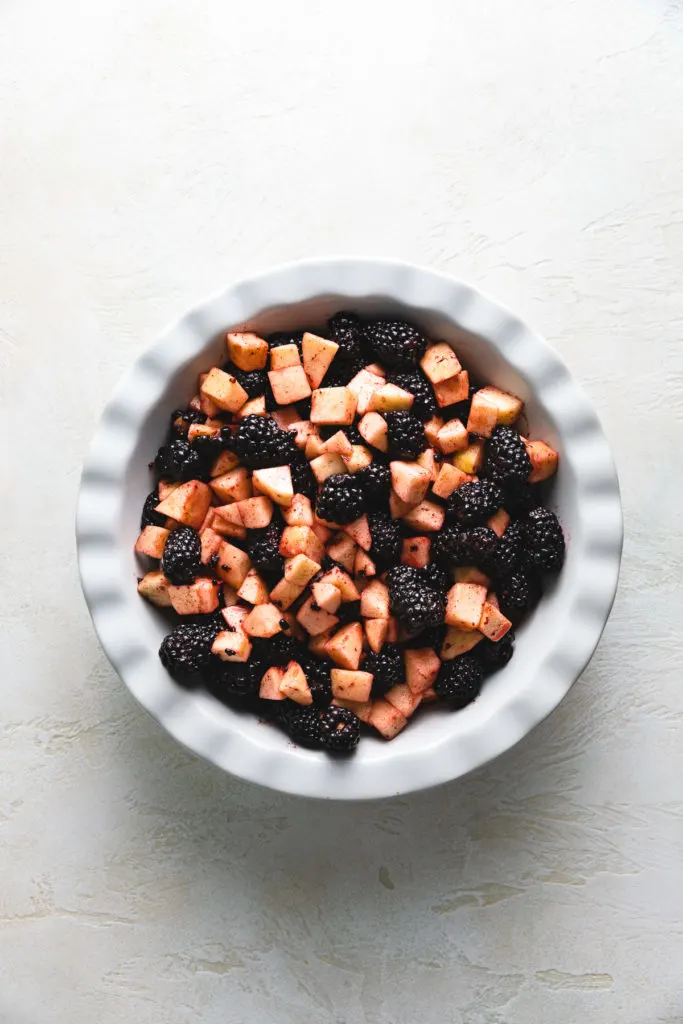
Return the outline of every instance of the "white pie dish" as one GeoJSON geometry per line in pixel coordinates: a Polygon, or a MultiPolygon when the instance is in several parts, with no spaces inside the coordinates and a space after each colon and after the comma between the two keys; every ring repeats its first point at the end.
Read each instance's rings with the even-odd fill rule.
{"type": "Polygon", "coordinates": [[[125,374],[103,414],[83,470],[77,517],[77,537],[82,585],[96,630],[108,658],[137,700],[184,746],[236,776],[286,792],[328,799],[365,799],[391,796],[439,784],[463,775],[511,747],[555,708],[590,660],[607,620],[617,588],[623,533],[618,481],[609,448],[594,411],[553,350],[514,315],[470,286],[447,275],[390,260],[342,258],[306,261],[278,268],[236,283],[203,301],[165,331],[125,374]],[[507,667],[488,679],[478,700],[460,713],[427,708],[392,742],[364,735],[355,756],[343,760],[296,747],[278,730],[256,718],[230,710],[205,693],[181,689],[167,674],[157,656],[166,621],[136,593],[136,578],[141,574],[133,551],[143,502],[151,486],[148,465],[166,432],[170,412],[195,392],[197,373],[224,359],[225,330],[243,327],[262,333],[318,325],[340,308],[407,315],[423,326],[430,337],[452,342],[463,363],[485,381],[507,389],[524,398],[529,436],[543,438],[560,450],[561,460],[550,503],[557,511],[567,536],[567,559],[562,573],[517,635],[516,653],[507,667]]]}

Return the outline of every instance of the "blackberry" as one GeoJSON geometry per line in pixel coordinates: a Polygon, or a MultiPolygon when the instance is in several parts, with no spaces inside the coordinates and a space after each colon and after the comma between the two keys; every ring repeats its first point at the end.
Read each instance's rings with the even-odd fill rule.
{"type": "Polygon", "coordinates": [[[317,492],[317,482],[308,462],[303,452],[297,450],[291,458],[289,462],[294,493],[298,493],[307,497],[312,501],[314,500],[317,492]]]}
{"type": "Polygon", "coordinates": [[[399,561],[402,547],[401,530],[399,522],[391,519],[387,513],[371,512],[368,519],[372,541],[372,545],[369,554],[380,572],[385,570],[399,561]]]}
{"type": "Polygon", "coordinates": [[[379,653],[371,652],[367,655],[362,665],[362,670],[373,674],[371,697],[375,699],[382,697],[391,687],[398,683],[405,681],[405,673],[402,653],[396,645],[389,644],[382,647],[379,653]]]}
{"type": "Polygon", "coordinates": [[[494,565],[498,542],[497,535],[488,526],[478,526],[466,531],[463,537],[465,564],[473,565],[485,571],[491,570],[494,565]]]}
{"type": "Polygon", "coordinates": [[[260,468],[288,464],[294,453],[294,447],[292,435],[280,429],[271,417],[255,415],[248,415],[240,423],[232,440],[232,449],[244,464],[252,468],[260,468]]]}
{"type": "Polygon", "coordinates": [[[558,573],[562,567],[565,555],[565,542],[563,533],[557,517],[550,509],[540,507],[531,511],[523,522],[524,538],[527,556],[533,566],[537,571],[547,573],[558,573]]]}
{"type": "Polygon", "coordinates": [[[496,575],[503,576],[510,576],[521,564],[523,556],[523,537],[524,533],[522,523],[513,520],[507,527],[498,541],[493,559],[493,565],[496,575]]]}
{"type": "Polygon", "coordinates": [[[453,492],[448,499],[446,509],[446,516],[449,521],[457,522],[465,526],[473,526],[485,523],[500,507],[502,503],[502,493],[497,484],[489,480],[464,483],[453,492]]]}
{"type": "Polygon", "coordinates": [[[430,587],[445,596],[452,583],[448,573],[436,563],[431,563],[419,570],[422,580],[430,587]]]}
{"type": "Polygon", "coordinates": [[[245,371],[236,366],[232,361],[228,360],[222,367],[223,371],[234,377],[248,395],[249,399],[257,398],[265,394],[268,379],[266,369],[260,370],[245,371]]]}
{"type": "Polygon", "coordinates": [[[363,513],[365,505],[363,490],[360,484],[350,474],[340,473],[332,475],[325,480],[317,500],[317,514],[321,519],[344,525],[348,524],[359,518],[363,513]]]}
{"type": "Polygon", "coordinates": [[[519,434],[513,428],[506,426],[497,426],[485,446],[485,452],[483,476],[493,480],[504,487],[511,483],[521,483],[527,480],[531,472],[531,462],[525,446],[519,434]]]}
{"type": "Polygon", "coordinates": [[[211,477],[211,470],[216,460],[222,452],[226,450],[226,446],[223,439],[220,435],[199,435],[191,443],[191,448],[197,455],[199,459],[196,478],[207,482],[211,477]]]}
{"type": "Polygon", "coordinates": [[[516,572],[498,583],[496,591],[501,611],[513,624],[517,625],[532,602],[535,591],[532,580],[522,572],[516,572]]]}
{"type": "Polygon", "coordinates": [[[467,534],[457,524],[446,524],[434,537],[431,547],[431,556],[434,561],[448,565],[462,565],[467,564],[467,548],[466,544],[467,534]]]}
{"type": "Polygon", "coordinates": [[[338,387],[347,385],[352,378],[364,367],[365,361],[362,357],[350,359],[339,358],[339,353],[325,375],[321,387],[338,387]]]}
{"type": "Polygon", "coordinates": [[[319,427],[320,435],[323,441],[327,441],[337,433],[341,431],[347,438],[352,445],[366,445],[366,442],[356,427],[352,425],[345,426],[333,425],[324,425],[319,427]]]}
{"type": "Polygon", "coordinates": [[[514,652],[514,635],[511,629],[499,642],[494,642],[484,637],[474,648],[473,653],[480,662],[485,673],[492,673],[505,666],[510,660],[514,652]]]}
{"type": "Polygon", "coordinates": [[[356,314],[344,311],[340,311],[329,319],[328,326],[333,340],[340,346],[336,358],[349,359],[358,359],[362,356],[363,326],[359,318],[356,314]]]}
{"type": "Polygon", "coordinates": [[[163,665],[177,681],[189,686],[200,684],[199,674],[208,667],[211,657],[211,647],[216,634],[211,626],[184,623],[176,626],[163,640],[159,649],[159,656],[163,665]]]}
{"type": "Polygon", "coordinates": [[[285,633],[280,633],[270,638],[252,638],[252,654],[250,661],[255,657],[265,668],[276,666],[284,668],[291,660],[299,660],[299,649],[295,640],[285,633]]]}
{"type": "Polygon", "coordinates": [[[439,653],[443,645],[447,627],[443,624],[435,627],[430,627],[407,639],[404,644],[404,647],[409,649],[430,648],[439,653]]]}
{"type": "Polygon", "coordinates": [[[369,503],[387,506],[391,488],[391,474],[388,466],[375,459],[369,465],[355,475],[363,488],[364,493],[369,503]]]}
{"type": "Polygon", "coordinates": [[[281,576],[284,570],[284,558],[279,551],[279,546],[282,534],[282,530],[278,522],[272,522],[263,529],[248,531],[246,549],[255,568],[260,572],[277,574],[281,576]]]}
{"type": "Polygon", "coordinates": [[[192,527],[182,526],[171,531],[165,543],[160,565],[161,570],[171,583],[175,585],[191,584],[201,569],[201,543],[199,535],[192,527]]]}
{"type": "Polygon", "coordinates": [[[420,368],[410,371],[398,371],[388,375],[387,381],[411,393],[414,397],[414,402],[411,408],[412,413],[425,422],[438,412],[433,386],[420,368]]]}
{"type": "Polygon", "coordinates": [[[312,408],[312,398],[309,396],[308,398],[300,400],[295,404],[301,420],[310,420],[312,408]]]}
{"type": "Polygon", "coordinates": [[[207,416],[203,412],[188,407],[188,408],[175,410],[171,415],[169,434],[169,441],[180,439],[186,439],[189,427],[192,423],[202,423],[206,422],[207,416]]]}
{"type": "Polygon", "coordinates": [[[443,662],[434,684],[434,689],[439,696],[450,705],[453,710],[460,710],[470,703],[479,695],[483,681],[483,670],[481,664],[473,655],[464,654],[451,661],[443,662]]]}
{"type": "Polygon", "coordinates": [[[226,662],[212,655],[203,670],[203,676],[206,689],[220,700],[243,699],[257,694],[261,679],[266,670],[265,666],[252,657],[245,663],[234,663],[226,662]]]}
{"type": "Polygon", "coordinates": [[[154,490],[147,497],[144,502],[141,520],[141,530],[150,525],[165,527],[167,518],[154,511],[160,501],[158,491],[154,490]]]}
{"type": "Polygon", "coordinates": [[[423,425],[412,413],[403,411],[384,414],[388,429],[389,454],[392,458],[401,459],[415,459],[427,448],[428,444],[423,425]]]}
{"type": "Polygon", "coordinates": [[[295,344],[298,350],[300,357],[302,356],[302,346],[303,332],[277,332],[267,337],[267,340],[270,348],[280,347],[284,345],[295,344]]]}
{"type": "Polygon", "coordinates": [[[520,518],[528,514],[538,503],[535,488],[527,482],[509,481],[504,485],[504,507],[513,518],[520,518]]]}
{"type": "Polygon", "coordinates": [[[297,657],[306,677],[313,699],[314,706],[321,708],[328,706],[332,699],[330,663],[319,660],[306,652],[297,657]]]}
{"type": "Polygon", "coordinates": [[[404,571],[410,567],[400,566],[389,571],[387,578],[392,612],[409,633],[415,634],[428,627],[438,626],[443,622],[445,610],[445,600],[443,596],[428,586],[420,576],[418,570],[412,570],[411,574],[404,571]]]}
{"type": "Polygon", "coordinates": [[[155,459],[155,467],[160,477],[179,482],[184,482],[195,478],[200,466],[200,459],[197,453],[186,440],[174,440],[159,449],[155,459]]]}
{"type": "Polygon", "coordinates": [[[320,715],[320,732],[322,744],[328,751],[336,753],[350,753],[357,747],[360,737],[360,723],[358,718],[348,709],[331,705],[320,715]]]}
{"type": "Polygon", "coordinates": [[[348,601],[342,603],[335,614],[339,619],[340,626],[361,620],[360,607],[360,601],[348,601]]]}
{"type": "Polygon", "coordinates": [[[299,745],[312,748],[320,748],[322,744],[320,712],[310,707],[302,706],[291,700],[280,701],[277,719],[279,723],[293,742],[299,745]]]}
{"type": "Polygon", "coordinates": [[[426,347],[426,339],[414,326],[404,321],[379,320],[366,325],[365,335],[370,349],[380,362],[387,366],[411,368],[417,364],[426,347]]]}

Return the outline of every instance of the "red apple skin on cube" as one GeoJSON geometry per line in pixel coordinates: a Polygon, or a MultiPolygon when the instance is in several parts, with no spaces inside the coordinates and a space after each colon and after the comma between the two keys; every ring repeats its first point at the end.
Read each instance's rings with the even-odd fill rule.
{"type": "Polygon", "coordinates": [[[480,392],[476,392],[472,398],[467,425],[467,431],[478,435],[482,437],[490,437],[497,424],[497,419],[498,411],[495,405],[482,396],[480,392]]]}
{"type": "Polygon", "coordinates": [[[445,620],[447,624],[465,630],[475,630],[479,623],[486,598],[487,592],[485,587],[470,583],[457,583],[448,591],[445,620]]]}
{"type": "Polygon", "coordinates": [[[222,580],[237,590],[241,587],[251,566],[250,558],[245,552],[224,540],[218,550],[218,561],[215,568],[216,575],[222,580]]]}
{"type": "Polygon", "coordinates": [[[271,604],[263,604],[254,607],[248,614],[244,620],[243,627],[247,635],[265,638],[270,638],[282,631],[282,612],[271,604]]]}
{"type": "Polygon", "coordinates": [[[359,666],[363,645],[363,629],[359,622],[354,622],[343,627],[328,640],[325,646],[326,652],[335,664],[341,668],[356,670],[359,666]]]}
{"type": "Polygon", "coordinates": [[[453,349],[445,342],[428,345],[420,361],[420,365],[427,378],[435,385],[453,378],[461,372],[461,365],[453,349]]]}
{"type": "Polygon", "coordinates": [[[412,692],[406,684],[396,684],[384,694],[384,699],[393,706],[403,715],[408,718],[412,715],[421,702],[421,694],[416,694],[412,692]]]}
{"type": "Polygon", "coordinates": [[[209,614],[217,609],[219,602],[219,584],[215,581],[207,579],[198,579],[193,583],[188,585],[174,586],[169,586],[168,591],[172,607],[180,615],[190,615],[209,614]]]}
{"type": "Polygon", "coordinates": [[[477,631],[467,631],[454,627],[448,627],[443,643],[440,654],[442,660],[447,661],[452,660],[461,655],[473,649],[482,639],[482,634],[477,631]]]}
{"type": "Polygon", "coordinates": [[[407,504],[413,506],[418,504],[424,499],[431,482],[430,472],[416,463],[399,460],[393,460],[389,465],[393,490],[400,499],[407,504]]]}
{"type": "Polygon", "coordinates": [[[399,710],[386,700],[381,699],[374,702],[368,721],[386,740],[392,739],[406,727],[408,719],[399,710]]]}
{"type": "Polygon", "coordinates": [[[441,663],[440,659],[434,650],[430,648],[406,649],[404,653],[404,659],[406,674],[406,683],[411,692],[419,696],[432,686],[438,674],[441,663]]]}
{"type": "Polygon", "coordinates": [[[356,397],[348,387],[316,388],[312,393],[311,414],[310,418],[312,423],[327,425],[352,425],[356,412],[356,397]]]}
{"type": "Polygon", "coordinates": [[[532,483],[541,482],[554,474],[557,470],[559,458],[558,452],[543,441],[530,441],[526,440],[525,444],[532,466],[532,470],[528,480],[532,483]]]}
{"type": "Polygon", "coordinates": [[[141,596],[157,607],[171,607],[171,599],[169,593],[170,582],[161,571],[153,571],[148,573],[139,581],[137,589],[141,596]]]}
{"type": "Polygon", "coordinates": [[[315,389],[319,388],[338,351],[339,347],[337,343],[328,339],[322,338],[309,332],[305,332],[302,341],[302,347],[303,365],[311,388],[315,389]]]}
{"type": "Polygon", "coordinates": [[[373,681],[373,674],[365,671],[334,668],[331,672],[332,695],[336,698],[349,700],[359,703],[366,703],[369,699],[373,681]]]}
{"type": "Polygon", "coordinates": [[[483,607],[482,613],[478,627],[479,631],[490,640],[494,642],[500,641],[507,633],[510,629],[512,624],[491,602],[486,602],[483,607]]]}
{"type": "Polygon", "coordinates": [[[364,627],[368,644],[372,651],[379,653],[387,638],[388,627],[389,623],[387,619],[364,619],[364,627]]]}
{"type": "Polygon", "coordinates": [[[226,631],[221,632],[216,636],[211,649],[212,653],[223,661],[245,663],[250,657],[252,646],[246,635],[240,632],[226,631]]]}
{"type": "Polygon", "coordinates": [[[284,695],[280,691],[280,685],[284,674],[284,670],[276,665],[267,669],[261,680],[259,690],[259,698],[266,700],[271,700],[280,701],[286,699],[284,695]]]}
{"type": "Polygon", "coordinates": [[[403,516],[403,520],[414,529],[432,532],[437,532],[442,528],[445,518],[445,511],[443,507],[425,499],[403,516]]]}
{"type": "Polygon", "coordinates": [[[156,559],[160,559],[163,554],[164,547],[170,533],[170,531],[162,527],[151,525],[144,527],[137,540],[135,547],[136,553],[156,559]]]}
{"type": "Polygon", "coordinates": [[[329,629],[334,627],[339,621],[338,617],[315,605],[313,598],[309,596],[296,614],[296,619],[306,631],[310,635],[314,636],[324,632],[329,629]]]}
{"type": "Polygon", "coordinates": [[[280,683],[280,691],[283,696],[292,700],[304,706],[310,706],[313,702],[313,698],[304,672],[300,664],[295,661],[290,661],[287,666],[284,674],[280,683]]]}
{"type": "Polygon", "coordinates": [[[197,480],[194,480],[181,484],[170,493],[155,509],[160,515],[167,516],[185,525],[198,529],[203,522],[211,503],[211,490],[207,484],[197,480]]]}
{"type": "Polygon", "coordinates": [[[416,568],[423,568],[430,563],[431,538],[424,536],[417,536],[415,537],[405,538],[402,543],[401,563],[416,568]]]}
{"type": "Polygon", "coordinates": [[[227,336],[227,346],[230,359],[240,369],[244,371],[260,370],[266,368],[269,347],[266,340],[251,332],[229,332],[227,336]]]}

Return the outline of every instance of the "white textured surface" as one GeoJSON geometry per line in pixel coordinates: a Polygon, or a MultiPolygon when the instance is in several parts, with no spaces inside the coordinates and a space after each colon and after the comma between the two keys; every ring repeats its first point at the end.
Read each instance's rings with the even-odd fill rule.
{"type": "Polygon", "coordinates": [[[92,4],[8,0],[0,12],[0,394],[13,441],[2,440],[3,605],[0,949],[3,963],[0,1021],[183,1024],[231,1021],[512,1024],[671,1024],[682,1021],[683,700],[677,608],[682,570],[680,460],[683,404],[683,140],[683,15],[679,4],[662,0],[476,0],[422,2],[400,23],[379,1],[333,5],[111,0],[92,4]],[[561,708],[518,749],[461,784],[380,805],[320,805],[258,791],[191,759],[136,708],[98,649],[78,590],[71,522],[80,465],[98,413],[122,370],[152,335],[198,296],[245,272],[302,255],[337,251],[396,255],[474,279],[528,318],[558,348],[599,409],[619,463],[627,533],[620,597],[597,656],[561,708]]]}

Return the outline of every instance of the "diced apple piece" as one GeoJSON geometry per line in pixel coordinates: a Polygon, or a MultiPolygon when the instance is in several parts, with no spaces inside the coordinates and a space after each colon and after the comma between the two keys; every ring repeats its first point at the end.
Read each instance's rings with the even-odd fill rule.
{"type": "Polygon", "coordinates": [[[215,507],[210,507],[207,511],[205,518],[198,531],[201,535],[204,531],[204,530],[213,528],[213,522],[215,518],[215,507]]]}
{"type": "Polygon", "coordinates": [[[367,579],[376,576],[376,567],[375,563],[366,552],[359,548],[355,552],[354,562],[352,569],[354,575],[367,579]]]}
{"type": "Polygon", "coordinates": [[[429,471],[420,466],[416,463],[397,460],[390,462],[390,470],[393,490],[401,500],[410,505],[419,504],[424,498],[431,482],[429,471]]]}
{"type": "Polygon", "coordinates": [[[247,401],[249,397],[235,377],[217,367],[213,367],[207,375],[201,386],[201,394],[214,403],[219,409],[233,413],[238,411],[247,401]]]}
{"type": "Polygon", "coordinates": [[[395,737],[407,724],[407,718],[395,707],[386,700],[381,699],[374,702],[368,721],[385,739],[389,740],[395,737]]]}
{"type": "Polygon", "coordinates": [[[250,657],[252,646],[246,635],[240,632],[226,631],[219,632],[213,643],[211,652],[222,660],[228,662],[246,662],[250,657]]]}
{"type": "Polygon", "coordinates": [[[289,465],[254,469],[252,478],[254,487],[281,506],[289,506],[292,501],[294,492],[292,483],[291,472],[289,465]]]}
{"type": "Polygon", "coordinates": [[[238,419],[243,419],[251,415],[266,416],[266,411],[265,396],[261,395],[249,400],[241,408],[236,414],[238,419]]]}
{"type": "Polygon", "coordinates": [[[326,652],[335,664],[342,668],[355,670],[359,667],[363,644],[363,629],[359,622],[353,622],[343,627],[328,640],[325,647],[326,652]]]}
{"type": "Polygon", "coordinates": [[[434,388],[437,405],[442,408],[467,399],[469,394],[469,376],[467,372],[463,370],[455,376],[435,385],[434,388]]]}
{"type": "Polygon", "coordinates": [[[412,715],[421,702],[421,694],[414,694],[406,684],[396,684],[385,693],[384,698],[387,702],[397,709],[401,714],[408,718],[412,715]]]}
{"type": "Polygon", "coordinates": [[[237,591],[227,583],[223,583],[221,588],[224,607],[223,612],[229,608],[238,604],[237,591]]]}
{"type": "Polygon", "coordinates": [[[238,507],[244,524],[248,529],[262,529],[269,525],[271,521],[273,513],[273,506],[272,502],[268,497],[262,496],[258,496],[253,498],[243,500],[238,503],[238,507]]]}
{"type": "Polygon", "coordinates": [[[244,371],[264,369],[266,365],[268,353],[268,344],[266,340],[251,332],[229,332],[227,336],[227,346],[230,359],[239,368],[244,371]]]}
{"type": "Polygon", "coordinates": [[[331,558],[345,567],[349,572],[353,572],[358,549],[355,543],[351,537],[344,533],[340,533],[335,536],[332,542],[328,544],[327,551],[331,558]]]}
{"type": "Polygon", "coordinates": [[[481,633],[477,631],[466,631],[453,627],[449,627],[446,632],[440,654],[442,660],[447,661],[452,660],[464,653],[468,652],[481,641],[482,637],[481,633]]]}
{"type": "Polygon", "coordinates": [[[315,389],[319,387],[339,348],[338,344],[333,341],[320,337],[309,332],[305,332],[302,341],[303,366],[310,384],[311,388],[315,389]]]}
{"type": "MultiPolygon", "coordinates": [[[[297,553],[290,557],[286,557],[284,569],[284,578],[291,583],[297,585],[303,589],[309,582],[319,571],[321,566],[319,562],[314,560],[303,553],[297,553]]],[[[280,553],[283,553],[280,547],[280,553]]]]}
{"type": "Polygon", "coordinates": [[[332,703],[333,705],[346,708],[354,713],[359,720],[368,724],[373,704],[371,701],[359,702],[338,697],[333,699],[332,703]]]}
{"type": "Polygon", "coordinates": [[[290,661],[287,666],[284,674],[280,683],[280,691],[283,696],[305,706],[310,706],[313,702],[313,698],[304,672],[300,664],[295,661],[290,661]]]}
{"type": "Polygon", "coordinates": [[[349,575],[337,566],[334,566],[320,577],[321,582],[331,583],[340,590],[342,597],[342,601],[347,602],[357,601],[361,596],[358,589],[349,575]]]}
{"type": "Polygon", "coordinates": [[[269,638],[281,632],[282,612],[272,604],[268,603],[255,606],[247,615],[243,624],[245,632],[251,636],[269,638]]]}
{"type": "Polygon", "coordinates": [[[163,480],[163,479],[158,482],[158,491],[160,502],[163,502],[171,494],[181,486],[179,482],[163,480]]]}
{"type": "Polygon", "coordinates": [[[269,594],[267,586],[257,571],[252,568],[247,574],[242,584],[239,588],[237,592],[240,599],[252,605],[258,605],[268,603],[269,599],[269,594]]]}
{"type": "Polygon", "coordinates": [[[382,378],[386,378],[386,371],[380,364],[375,362],[367,365],[364,368],[367,372],[382,378]]]}
{"type": "Polygon", "coordinates": [[[261,680],[259,690],[259,698],[266,700],[274,700],[278,701],[286,699],[280,690],[280,686],[284,673],[283,669],[277,666],[273,666],[267,669],[261,680]]]}
{"type": "Polygon", "coordinates": [[[372,538],[367,517],[364,513],[363,515],[349,524],[347,524],[342,527],[345,533],[353,539],[355,543],[365,551],[369,551],[372,545],[372,538]]]}
{"type": "Polygon", "coordinates": [[[543,441],[525,441],[525,445],[532,465],[532,471],[529,477],[530,483],[536,483],[545,480],[554,474],[557,469],[559,458],[558,452],[543,441]]]}
{"type": "Polygon", "coordinates": [[[366,366],[356,374],[349,382],[347,386],[357,398],[361,391],[365,388],[379,388],[384,382],[384,374],[375,373],[366,366]]]}
{"type": "Polygon", "coordinates": [[[337,524],[330,524],[329,527],[325,525],[316,517],[314,517],[314,522],[311,528],[318,539],[325,545],[333,533],[333,528],[337,528],[337,524]]]}
{"type": "Polygon", "coordinates": [[[445,511],[443,507],[425,499],[402,518],[412,529],[430,532],[435,532],[441,529],[443,525],[445,517],[445,511]]]}
{"type": "Polygon", "coordinates": [[[190,424],[187,434],[187,438],[190,443],[200,436],[215,436],[220,432],[221,424],[217,421],[208,420],[205,424],[197,423],[190,424]],[[216,426],[211,426],[212,421],[218,424],[216,426]]]}
{"type": "Polygon", "coordinates": [[[329,629],[316,636],[310,637],[308,644],[308,649],[320,659],[325,659],[329,657],[326,650],[326,644],[333,634],[333,629],[329,629]]]}
{"type": "Polygon", "coordinates": [[[476,630],[480,620],[487,593],[486,587],[470,583],[457,583],[448,591],[445,622],[449,625],[465,630],[476,630]]]}
{"type": "Polygon", "coordinates": [[[319,582],[313,582],[311,589],[314,604],[318,605],[321,609],[333,615],[338,609],[341,602],[341,594],[338,588],[329,583],[319,582]]]}
{"type": "Polygon", "coordinates": [[[218,477],[212,479],[210,483],[211,489],[220,501],[226,503],[241,501],[252,496],[252,484],[246,467],[240,466],[218,477]]]}
{"type": "Polygon", "coordinates": [[[432,490],[435,495],[444,499],[448,498],[457,488],[470,479],[469,475],[456,467],[448,463],[442,463],[436,480],[433,485],[432,490]]]}
{"type": "Polygon", "coordinates": [[[356,397],[348,387],[319,388],[312,392],[311,422],[319,424],[329,424],[349,425],[353,423],[356,410],[356,397]]]}
{"type": "Polygon", "coordinates": [[[498,389],[492,386],[487,386],[478,391],[479,394],[496,407],[497,411],[497,423],[500,425],[509,425],[513,424],[521,412],[524,403],[516,396],[498,389]]]}
{"type": "Polygon", "coordinates": [[[224,537],[232,537],[243,540],[246,536],[246,529],[243,524],[239,507],[239,503],[234,503],[214,508],[214,514],[212,528],[214,532],[224,537]]]}
{"type": "Polygon", "coordinates": [[[294,441],[297,448],[305,450],[308,438],[312,435],[319,437],[319,432],[317,427],[310,423],[310,420],[299,420],[288,428],[294,435],[294,441]]]}
{"type": "Polygon", "coordinates": [[[439,466],[437,464],[434,449],[429,447],[420,454],[415,461],[420,466],[428,471],[430,475],[430,479],[433,483],[438,475],[439,466]]]}
{"type": "Polygon", "coordinates": [[[298,554],[306,555],[313,561],[320,565],[324,556],[324,546],[309,526],[285,526],[280,542],[279,551],[286,559],[298,554]]]}
{"type": "Polygon", "coordinates": [[[245,552],[223,540],[218,551],[218,560],[215,570],[220,579],[238,590],[244,581],[251,566],[250,558],[245,552]]]}
{"type": "Polygon", "coordinates": [[[238,604],[234,604],[222,610],[222,614],[228,628],[233,631],[243,633],[246,635],[244,627],[244,622],[250,613],[250,609],[238,604]]]}
{"type": "Polygon", "coordinates": [[[393,489],[390,492],[389,502],[390,514],[392,519],[399,519],[409,513],[414,506],[414,505],[403,501],[396,493],[393,489]]]}
{"type": "Polygon", "coordinates": [[[487,601],[484,605],[478,628],[481,633],[493,642],[497,642],[501,640],[511,628],[512,624],[510,620],[506,617],[491,603],[487,601]]]}
{"type": "Polygon", "coordinates": [[[223,540],[222,536],[211,528],[205,528],[200,534],[201,550],[200,559],[203,565],[208,565],[213,557],[219,550],[223,540]]]}
{"type": "MultiPolygon", "coordinates": [[[[208,396],[202,393],[202,386],[204,382],[208,377],[208,373],[201,373],[198,379],[199,393],[196,397],[196,408],[208,417],[215,417],[221,410],[208,396]]],[[[187,433],[189,439],[189,426],[187,433]]]]}
{"type": "Polygon", "coordinates": [[[497,423],[498,409],[479,390],[472,397],[467,425],[467,431],[483,437],[490,437],[497,423]]]}
{"type": "Polygon", "coordinates": [[[455,418],[447,422],[440,430],[437,437],[437,445],[441,452],[445,454],[450,454],[456,451],[464,450],[468,444],[468,437],[469,421],[467,429],[459,419],[455,418]]]}
{"type": "Polygon", "coordinates": [[[275,371],[301,365],[301,361],[297,345],[293,343],[275,347],[270,350],[270,366],[271,370],[275,371]]]}
{"type": "Polygon", "coordinates": [[[335,668],[331,670],[332,695],[336,698],[348,700],[360,703],[369,701],[374,675],[366,671],[335,668]]]}
{"type": "Polygon", "coordinates": [[[337,474],[346,474],[347,468],[340,455],[331,453],[324,453],[311,460],[309,464],[312,471],[318,483],[322,483],[330,476],[337,474]]]}
{"type": "Polygon", "coordinates": [[[211,470],[211,477],[218,477],[225,474],[239,465],[239,459],[233,452],[223,451],[216,459],[211,470]]]}
{"type": "Polygon", "coordinates": [[[171,600],[169,592],[170,582],[161,571],[154,571],[148,573],[139,581],[137,589],[141,595],[157,607],[171,607],[171,600]]]}
{"type": "Polygon", "coordinates": [[[461,365],[453,349],[445,341],[428,345],[420,363],[421,368],[430,381],[435,385],[454,377],[461,372],[461,365]]]}
{"type": "Polygon", "coordinates": [[[360,471],[370,465],[374,459],[369,449],[362,445],[351,445],[351,453],[347,456],[343,456],[343,458],[347,471],[352,474],[360,471]]]}
{"type": "Polygon", "coordinates": [[[282,511],[282,515],[287,525],[301,525],[312,526],[314,521],[311,503],[309,498],[301,494],[294,494],[292,501],[289,507],[283,507],[282,511]]]}
{"type": "Polygon", "coordinates": [[[358,427],[359,432],[366,442],[370,445],[385,453],[388,451],[388,427],[386,422],[382,416],[376,412],[368,412],[359,420],[358,427]]]}
{"type": "Polygon", "coordinates": [[[398,642],[399,636],[399,627],[398,620],[391,616],[390,616],[387,623],[387,630],[386,643],[394,643],[398,642]]]}
{"type": "Polygon", "coordinates": [[[370,581],[363,591],[360,599],[361,603],[360,608],[361,612],[361,616],[367,619],[388,619],[390,612],[389,591],[387,586],[382,581],[375,579],[370,581]]]}
{"type": "Polygon", "coordinates": [[[195,615],[212,613],[218,606],[219,601],[218,594],[219,584],[213,580],[201,578],[188,585],[177,586],[169,585],[168,592],[173,609],[180,615],[195,615]]]}
{"type": "Polygon", "coordinates": [[[364,627],[368,644],[375,653],[379,653],[386,640],[389,623],[387,619],[364,619],[364,627]]]}
{"type": "Polygon", "coordinates": [[[467,474],[477,474],[482,467],[484,454],[484,439],[478,438],[469,444],[467,448],[453,456],[453,463],[454,467],[467,474]]]}
{"type": "Polygon", "coordinates": [[[288,609],[300,596],[303,592],[304,586],[299,585],[290,581],[283,577],[273,588],[270,593],[270,602],[282,610],[288,609]]]}
{"type": "Polygon", "coordinates": [[[417,536],[415,537],[405,538],[402,542],[401,562],[406,565],[416,568],[422,568],[428,565],[430,561],[431,538],[424,536],[417,536]]]}
{"type": "Polygon", "coordinates": [[[268,376],[275,400],[280,405],[288,405],[308,398],[311,394],[311,389],[302,365],[296,365],[281,369],[268,371],[268,376]]]}
{"type": "Polygon", "coordinates": [[[510,516],[504,508],[499,508],[493,516],[487,521],[487,525],[499,538],[502,537],[510,522],[510,516]]]}
{"type": "Polygon", "coordinates": [[[432,687],[440,669],[441,662],[439,657],[432,648],[423,648],[419,649],[405,649],[404,658],[406,674],[406,682],[409,689],[413,694],[420,695],[432,687]]]}
{"type": "Polygon", "coordinates": [[[161,558],[167,538],[170,534],[170,531],[162,527],[151,525],[144,527],[136,542],[135,549],[136,553],[157,559],[161,558]]]}
{"type": "Polygon", "coordinates": [[[325,443],[320,435],[317,427],[313,427],[313,432],[310,433],[307,439],[304,451],[305,455],[309,462],[325,453],[325,443]]]}
{"type": "Polygon", "coordinates": [[[296,405],[283,406],[276,409],[270,414],[272,418],[281,429],[287,431],[300,421],[300,414],[296,405]]]}
{"type": "Polygon", "coordinates": [[[488,576],[475,566],[458,566],[453,571],[454,582],[471,583],[477,584],[488,588],[491,582],[488,576]]]}
{"type": "Polygon", "coordinates": [[[347,436],[340,429],[325,442],[325,453],[337,454],[346,458],[353,454],[353,447],[347,436]]]}
{"type": "Polygon", "coordinates": [[[434,415],[428,420],[424,424],[425,433],[430,445],[434,448],[438,446],[438,437],[439,431],[444,427],[444,421],[442,417],[438,415],[434,415]]]}
{"type": "Polygon", "coordinates": [[[309,635],[316,635],[334,627],[339,622],[339,618],[316,605],[312,597],[308,597],[297,613],[296,618],[309,635]]]}
{"type": "Polygon", "coordinates": [[[389,383],[381,386],[373,390],[369,400],[368,411],[387,412],[409,410],[412,406],[414,402],[414,396],[409,392],[401,388],[394,384],[389,383]]]}
{"type": "Polygon", "coordinates": [[[178,486],[163,500],[157,505],[155,510],[161,515],[167,516],[185,525],[198,529],[203,522],[211,502],[211,491],[208,485],[198,480],[191,480],[178,486]]]}

